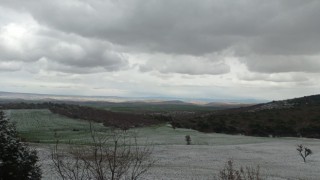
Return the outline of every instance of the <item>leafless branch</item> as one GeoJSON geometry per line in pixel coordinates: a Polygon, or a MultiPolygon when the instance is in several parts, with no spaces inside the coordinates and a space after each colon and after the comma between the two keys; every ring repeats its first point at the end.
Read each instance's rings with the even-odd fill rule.
{"type": "Polygon", "coordinates": [[[86,179],[107,180],[112,180],[127,179],[136,180],[148,171],[155,163],[151,156],[153,151],[153,146],[148,145],[140,146],[138,144],[136,136],[125,131],[114,130],[110,130],[109,134],[103,136],[95,131],[91,123],[90,124],[90,133],[92,141],[92,145],[88,146],[82,146],[68,145],[66,152],[58,148],[60,144],[58,140],[52,152],[52,158],[54,169],[63,180],[67,179],[78,180],[86,179]]]}

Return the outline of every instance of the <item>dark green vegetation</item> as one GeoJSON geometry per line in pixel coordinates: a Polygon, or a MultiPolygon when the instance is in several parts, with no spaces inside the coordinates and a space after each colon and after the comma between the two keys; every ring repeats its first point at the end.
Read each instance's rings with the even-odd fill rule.
{"type": "Polygon", "coordinates": [[[0,109],[47,109],[53,104],[60,104],[77,105],[97,108],[99,109],[111,111],[115,112],[138,113],[152,113],[157,112],[166,113],[175,111],[176,112],[211,112],[217,110],[227,109],[240,107],[245,106],[249,106],[245,104],[216,104],[200,105],[178,101],[151,102],[139,102],[141,101],[133,102],[117,102],[119,103],[111,102],[87,101],[50,101],[51,103],[46,102],[42,101],[20,100],[0,100],[0,109]]]}
{"type": "Polygon", "coordinates": [[[212,107],[201,106],[191,105],[174,105],[176,104],[169,105],[151,104],[153,105],[143,104],[136,105],[132,104],[119,104],[117,105],[107,106],[103,108],[113,111],[124,112],[161,112],[180,111],[201,111],[208,112],[210,111],[219,109],[220,108],[212,107]]]}
{"type": "Polygon", "coordinates": [[[147,126],[161,123],[167,121],[167,117],[163,116],[160,114],[150,114],[134,113],[114,112],[97,108],[90,107],[70,104],[43,103],[27,103],[21,102],[23,103],[12,103],[2,104],[0,108],[5,109],[48,109],[53,113],[62,115],[70,118],[87,120],[104,124],[105,126],[119,128],[125,130],[129,128],[147,126]]]}
{"type": "Polygon", "coordinates": [[[175,111],[180,112],[184,111],[193,112],[209,112],[211,111],[223,109],[235,107],[236,106],[204,106],[188,103],[186,103],[178,101],[167,101],[163,102],[153,103],[141,102],[137,102],[115,103],[90,103],[88,102],[84,105],[88,105],[90,106],[108,110],[116,112],[125,112],[140,113],[144,113],[157,112],[166,113],[175,111]]]}
{"type": "Polygon", "coordinates": [[[38,159],[36,151],[30,150],[28,146],[21,143],[16,131],[15,126],[7,120],[2,111],[0,111],[0,179],[3,180],[36,180],[41,179],[41,171],[39,166],[37,165],[38,159]]]}
{"type": "Polygon", "coordinates": [[[274,101],[269,103],[256,105],[249,107],[234,109],[218,111],[208,114],[204,114],[199,116],[187,117],[176,117],[173,122],[175,126],[195,129],[204,132],[212,132],[234,134],[241,134],[257,136],[288,136],[299,137],[320,138],[320,95],[315,95],[306,97],[293,99],[284,101],[274,101]]]}
{"type": "Polygon", "coordinates": [[[162,122],[159,120],[166,120],[159,116],[155,116],[140,114],[126,113],[114,112],[95,108],[76,105],[55,104],[50,106],[50,111],[54,113],[59,114],[71,118],[82,119],[96,122],[101,123],[108,127],[113,127],[120,128],[126,130],[130,128],[148,126],[158,124],[162,122]]]}

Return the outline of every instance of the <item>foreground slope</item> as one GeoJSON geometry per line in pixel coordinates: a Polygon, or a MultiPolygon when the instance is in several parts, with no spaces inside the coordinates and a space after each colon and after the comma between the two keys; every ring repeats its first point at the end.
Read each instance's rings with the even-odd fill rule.
{"type": "MultiPolygon", "coordinates": [[[[146,140],[154,145],[153,157],[158,161],[147,175],[146,179],[212,179],[229,159],[233,159],[236,165],[248,166],[253,166],[260,165],[261,171],[263,175],[267,175],[270,179],[284,180],[285,179],[300,179],[317,180],[320,175],[320,155],[318,149],[320,149],[320,140],[316,139],[298,138],[278,138],[256,137],[210,133],[202,133],[194,130],[178,128],[174,129],[170,126],[165,124],[161,125],[131,129],[130,131],[137,133],[138,141],[143,145],[146,140]],[[296,145],[301,143],[312,149],[315,153],[308,158],[306,164],[297,154],[296,145]],[[191,135],[191,145],[185,145],[185,135],[191,135]]],[[[50,169],[50,156],[51,146],[44,143],[54,143],[54,133],[60,134],[65,142],[88,143],[88,123],[85,121],[67,118],[52,113],[48,110],[9,110],[7,113],[11,120],[17,123],[17,129],[22,136],[29,141],[40,142],[40,144],[32,144],[39,152],[44,175],[44,179],[57,179],[50,169]]],[[[101,132],[108,130],[102,124],[94,123],[95,128],[101,132]]]]}

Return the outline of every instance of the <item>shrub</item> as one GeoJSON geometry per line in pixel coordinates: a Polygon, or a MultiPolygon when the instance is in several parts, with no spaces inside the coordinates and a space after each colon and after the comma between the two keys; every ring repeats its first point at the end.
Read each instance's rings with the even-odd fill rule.
{"type": "Polygon", "coordinates": [[[15,126],[11,123],[7,119],[2,111],[0,111],[0,180],[8,180],[6,179],[14,180],[22,180],[20,179],[29,180],[36,180],[41,179],[41,172],[40,168],[37,164],[38,158],[35,150],[30,150],[26,144],[21,143],[16,131],[15,126]]]}
{"type": "Polygon", "coordinates": [[[191,143],[191,136],[190,135],[186,135],[185,138],[187,145],[190,145],[191,143]]]}
{"type": "Polygon", "coordinates": [[[221,180],[261,180],[265,179],[261,176],[260,171],[260,167],[258,166],[255,168],[246,166],[248,167],[244,167],[246,168],[240,167],[240,169],[235,169],[234,165],[232,160],[229,160],[225,165],[223,169],[219,171],[219,176],[214,179],[221,180]]]}

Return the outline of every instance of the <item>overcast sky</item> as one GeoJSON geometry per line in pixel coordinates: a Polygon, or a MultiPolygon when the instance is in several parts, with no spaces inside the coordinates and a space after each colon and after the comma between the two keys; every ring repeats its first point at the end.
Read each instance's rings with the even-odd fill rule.
{"type": "Polygon", "coordinates": [[[198,98],[221,98],[225,99],[252,98],[274,100],[320,93],[320,1],[316,0],[188,0],[32,0],[25,1],[17,0],[0,0],[0,91],[26,92],[33,93],[139,97],[148,96],[160,96],[198,98]]]}

